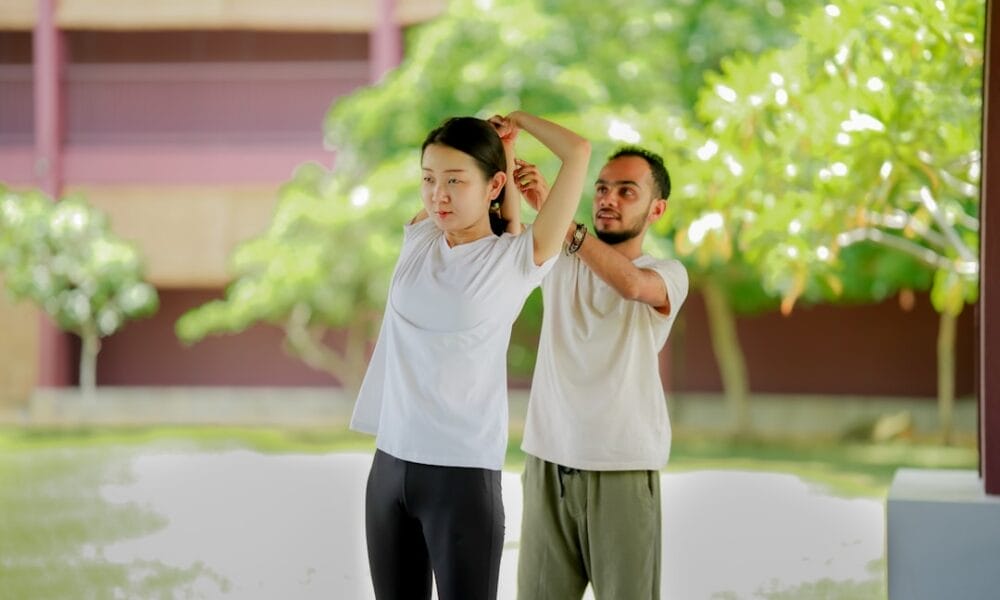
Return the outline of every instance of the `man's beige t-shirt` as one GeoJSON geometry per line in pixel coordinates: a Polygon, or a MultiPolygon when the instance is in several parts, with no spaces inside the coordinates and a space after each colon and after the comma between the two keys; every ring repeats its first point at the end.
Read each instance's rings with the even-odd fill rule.
{"type": "Polygon", "coordinates": [[[522,447],[523,451],[562,466],[588,470],[660,470],[668,461],[671,439],[671,430],[659,368],[658,353],[664,345],[688,291],[688,275],[678,260],[662,261],[644,254],[632,262],[638,267],[656,271],[664,280],[672,310],[666,316],[647,304],[626,300],[599,277],[576,256],[561,256],[542,283],[543,322],[522,447]]]}

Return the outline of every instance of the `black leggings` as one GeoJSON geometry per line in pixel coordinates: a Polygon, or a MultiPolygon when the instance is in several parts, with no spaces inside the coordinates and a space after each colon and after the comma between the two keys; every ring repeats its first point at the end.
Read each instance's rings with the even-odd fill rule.
{"type": "Polygon", "coordinates": [[[426,465],[404,461],[377,450],[369,476],[366,494],[366,531],[369,562],[376,598],[380,600],[418,600],[431,598],[431,569],[436,581],[439,600],[495,600],[497,593],[500,561],[504,535],[504,516],[500,486],[500,472],[486,469],[426,465]]]}

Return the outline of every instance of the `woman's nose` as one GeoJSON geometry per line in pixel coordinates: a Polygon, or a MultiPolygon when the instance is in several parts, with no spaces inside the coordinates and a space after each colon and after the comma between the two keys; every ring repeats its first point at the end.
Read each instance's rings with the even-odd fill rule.
{"type": "Polygon", "coordinates": [[[445,186],[441,185],[436,185],[433,190],[432,197],[435,201],[439,202],[446,201],[448,197],[445,186]]]}

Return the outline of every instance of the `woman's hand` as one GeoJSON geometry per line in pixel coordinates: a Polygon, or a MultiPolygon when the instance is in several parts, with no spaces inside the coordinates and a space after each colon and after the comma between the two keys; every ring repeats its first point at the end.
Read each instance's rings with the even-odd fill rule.
{"type": "MultiPolygon", "coordinates": [[[[571,224],[582,195],[590,154],[590,145],[587,140],[575,133],[553,122],[522,111],[514,111],[506,117],[508,128],[521,129],[534,137],[558,157],[562,164],[545,198],[538,196],[540,208],[532,227],[534,260],[536,265],[540,265],[560,252],[568,229],[571,224]]],[[[537,185],[531,191],[543,189],[537,185]]]]}
{"type": "Polygon", "coordinates": [[[545,179],[535,165],[520,159],[515,159],[515,167],[513,173],[513,178],[518,190],[532,208],[539,211],[549,194],[549,186],[545,179]]]}
{"type": "Polygon", "coordinates": [[[520,213],[520,204],[517,187],[514,182],[513,174],[515,166],[515,143],[519,128],[514,125],[509,118],[497,114],[487,120],[495,129],[502,142],[506,161],[506,178],[504,196],[504,200],[500,208],[500,215],[507,223],[506,232],[517,235],[521,233],[523,229],[520,213]]]}

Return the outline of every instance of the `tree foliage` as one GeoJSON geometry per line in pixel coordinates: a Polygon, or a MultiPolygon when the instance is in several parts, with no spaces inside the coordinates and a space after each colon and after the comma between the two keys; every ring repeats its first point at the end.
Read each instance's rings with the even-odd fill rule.
{"type": "Polygon", "coordinates": [[[224,299],[213,301],[184,314],[176,326],[178,337],[191,344],[210,334],[238,332],[259,321],[283,328],[288,349],[314,367],[330,373],[346,385],[357,386],[364,369],[367,346],[377,328],[386,297],[390,275],[399,250],[403,226],[418,210],[419,165],[414,156],[383,162],[364,182],[350,187],[345,178],[337,177],[315,164],[301,166],[293,180],[283,187],[270,228],[262,235],[241,245],[230,260],[233,279],[224,299]],[[329,330],[346,330],[346,337],[338,343],[326,340],[329,330]]]}
{"type": "Polygon", "coordinates": [[[788,49],[723,61],[723,73],[709,77],[698,107],[702,119],[711,125],[721,152],[730,154],[738,170],[728,182],[731,197],[758,216],[743,224],[747,249],[762,267],[765,285],[789,302],[809,292],[826,299],[843,297],[845,290],[879,300],[894,286],[925,288],[933,273],[932,297],[936,310],[957,316],[964,304],[975,300],[977,283],[978,202],[983,12],[982,0],[897,5],[867,0],[856,0],[815,11],[799,24],[800,41],[788,49]],[[892,263],[894,268],[876,268],[877,277],[855,267],[859,254],[838,262],[841,250],[868,241],[886,250],[869,258],[892,263]]]}
{"type": "Polygon", "coordinates": [[[821,5],[813,0],[731,0],[714,2],[645,0],[453,0],[445,14],[411,32],[403,64],[378,85],[360,90],[335,102],[325,122],[328,143],[338,149],[338,168],[351,173],[366,172],[386,157],[417,146],[428,131],[450,115],[499,113],[519,108],[546,115],[584,114],[595,109],[645,111],[662,107],[684,114],[690,113],[705,72],[718,66],[721,59],[737,51],[756,52],[794,42],[793,24],[806,8],[821,5]]]}
{"type": "Polygon", "coordinates": [[[133,245],[117,237],[111,230],[104,215],[78,197],[69,197],[55,203],[39,192],[18,193],[0,186],[0,270],[4,271],[7,287],[15,298],[31,300],[49,315],[59,327],[80,337],[83,343],[80,370],[81,387],[88,391],[94,389],[96,361],[101,339],[121,329],[128,320],[150,315],[158,308],[158,298],[155,289],[143,280],[143,268],[140,255],[133,245]]]}
{"type": "Polygon", "coordinates": [[[954,390],[955,321],[966,304],[975,302],[978,291],[978,255],[981,107],[984,6],[982,0],[903,4],[856,0],[828,5],[809,14],[797,28],[800,38],[793,46],[752,57],[740,56],[723,61],[722,73],[708,77],[698,105],[699,118],[713,129],[712,153],[723,155],[733,176],[727,183],[734,213],[753,217],[729,220],[727,229],[741,231],[746,256],[757,266],[766,290],[780,295],[786,313],[799,298],[878,300],[899,289],[929,289],[932,303],[941,316],[938,343],[938,391],[943,435],[949,438],[954,390]]]}
{"type": "MultiPolygon", "coordinates": [[[[234,331],[261,320],[283,325],[294,350],[319,358],[324,329],[353,326],[358,340],[371,336],[401,237],[400,226],[419,208],[416,171],[419,145],[425,134],[447,117],[464,113],[483,116],[520,107],[556,119],[592,139],[598,157],[620,143],[639,143],[665,156],[675,184],[666,215],[648,238],[650,252],[680,257],[707,300],[720,371],[741,423],[745,422],[747,381],[732,314],[781,307],[786,314],[798,301],[877,301],[902,289],[930,289],[936,309],[953,317],[976,296],[979,99],[981,91],[983,0],[958,0],[918,3],[718,0],[714,2],[638,0],[454,0],[445,15],[409,32],[405,62],[378,84],[337,100],[326,117],[326,140],[338,153],[332,174],[304,168],[284,190],[272,229],[237,252],[228,299],[201,308],[179,324],[181,336],[192,341],[214,331],[234,331]]],[[[525,143],[517,152],[551,174],[555,163],[536,145],[525,143]]],[[[335,371],[344,373],[359,363],[343,360],[335,371]]],[[[359,354],[344,347],[338,357],[359,354]]]]}
{"type": "MultiPolygon", "coordinates": [[[[758,2],[743,0],[716,3],[637,1],[454,0],[443,17],[409,31],[405,62],[376,86],[364,88],[337,101],[327,115],[326,142],[337,151],[336,170],[326,174],[311,166],[301,170],[284,189],[270,231],[241,247],[232,260],[233,281],[224,300],[212,302],[184,316],[177,324],[178,336],[191,343],[208,334],[239,331],[260,320],[284,327],[289,348],[314,366],[335,374],[341,381],[354,384],[363,368],[363,351],[383,306],[386,287],[401,237],[401,227],[419,208],[418,148],[425,134],[448,116],[467,114],[484,116],[521,107],[569,124],[590,137],[602,152],[629,138],[635,131],[621,115],[659,114],[690,115],[704,69],[716,67],[722,57],[736,50],[755,51],[793,42],[791,25],[804,8],[816,4],[806,0],[758,2]],[[339,345],[324,344],[326,330],[346,328],[353,332],[339,345]]],[[[515,330],[512,356],[515,370],[528,371],[533,363],[532,332],[515,330]]],[[[554,161],[528,142],[518,149],[526,159],[554,169],[554,161]]],[[[528,302],[528,313],[517,328],[537,328],[538,300],[528,302]]]]}

